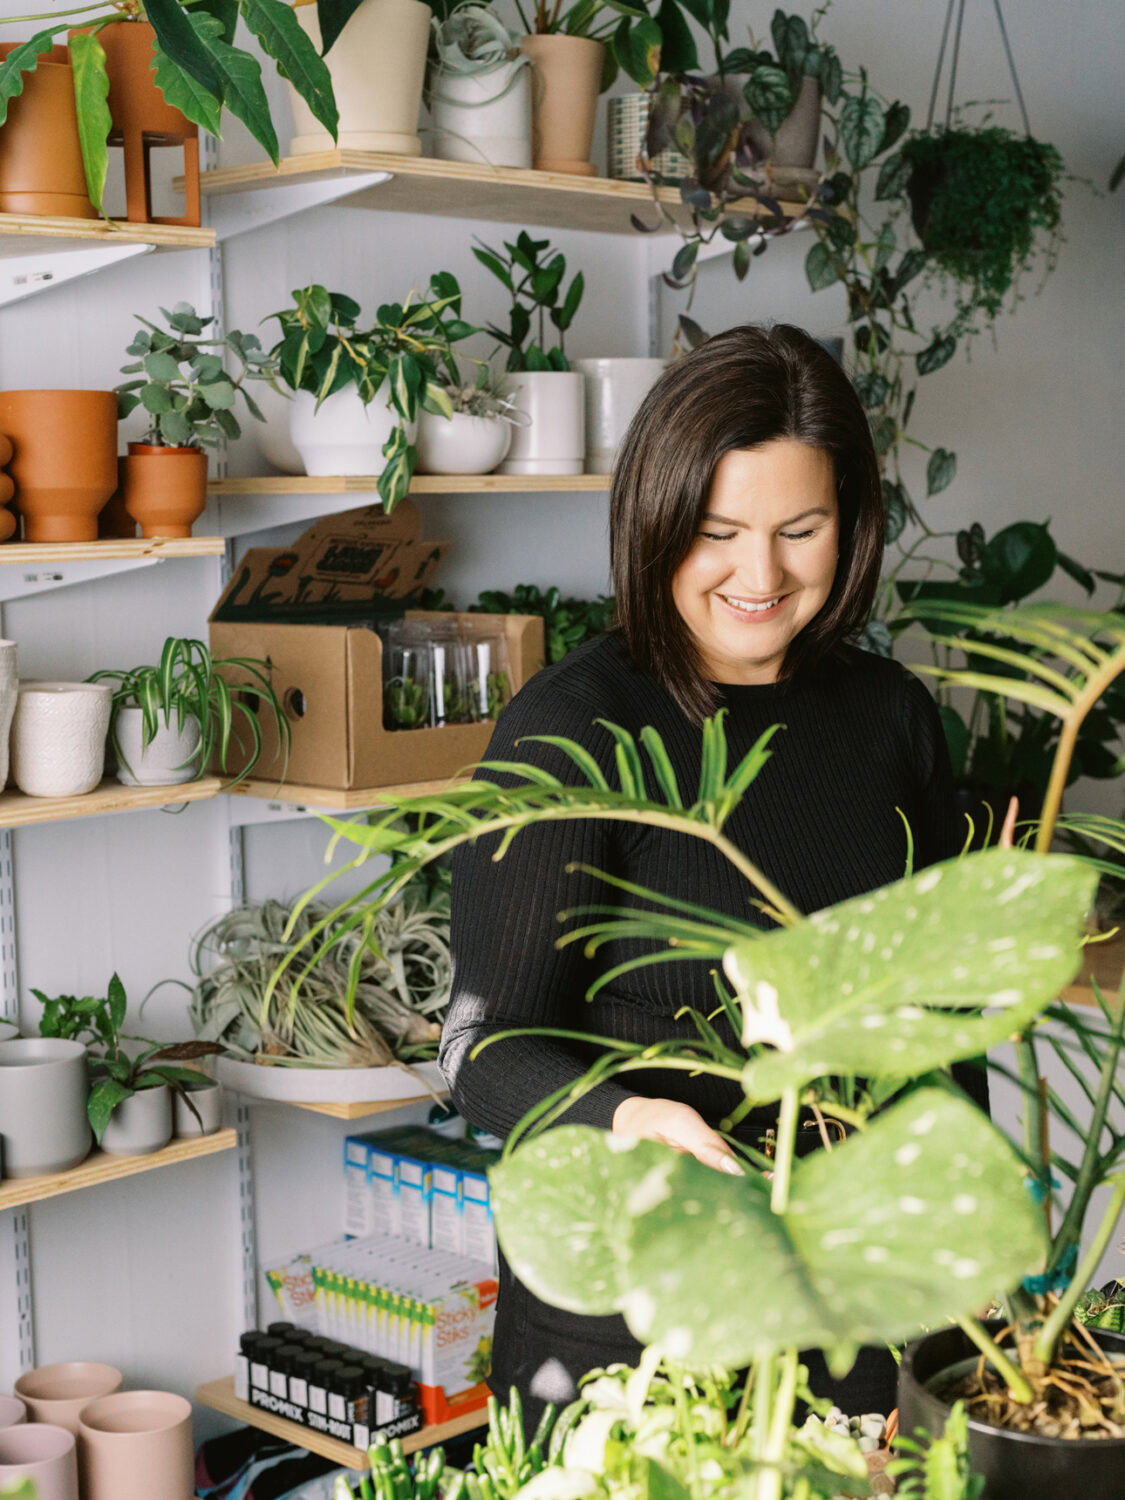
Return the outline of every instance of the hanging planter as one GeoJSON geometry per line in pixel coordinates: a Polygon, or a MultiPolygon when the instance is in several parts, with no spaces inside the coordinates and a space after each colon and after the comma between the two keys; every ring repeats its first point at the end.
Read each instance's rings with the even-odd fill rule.
{"type": "MultiPolygon", "coordinates": [[[[32,73],[22,75],[22,90],[0,107],[0,212],[40,216],[97,218],[97,212],[89,198],[80,145],[73,75],[68,48],[60,45],[47,48],[32,73]]],[[[0,43],[0,74],[17,66],[24,43],[0,43]]]]}

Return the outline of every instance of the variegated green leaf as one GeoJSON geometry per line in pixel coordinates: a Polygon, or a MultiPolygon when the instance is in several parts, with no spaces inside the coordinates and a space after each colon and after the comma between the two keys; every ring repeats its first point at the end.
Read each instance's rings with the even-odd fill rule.
{"type": "Polygon", "coordinates": [[[96,208],[101,209],[108,167],[108,137],[113,125],[108,105],[109,84],[104,50],[94,32],[76,31],[70,35],[69,51],[73,75],[79,139],[90,201],[96,208]]]}

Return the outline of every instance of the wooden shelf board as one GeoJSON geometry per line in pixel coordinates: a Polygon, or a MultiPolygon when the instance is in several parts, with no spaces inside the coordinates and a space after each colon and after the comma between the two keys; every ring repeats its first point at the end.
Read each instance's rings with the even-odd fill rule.
{"type": "Polygon", "coordinates": [[[214,246],[215,235],[212,229],[153,224],[132,224],[122,221],[0,213],[0,260],[33,254],[37,247],[35,241],[50,240],[50,250],[88,249],[95,245],[130,244],[151,244],[157,251],[180,249],[205,249],[214,246]]]}
{"type": "MultiPolygon", "coordinates": [[[[396,1110],[428,1100],[429,1096],[418,1095],[408,1098],[400,1099],[342,1103],[336,1102],[307,1102],[291,1101],[292,1106],[342,1120],[357,1120],[372,1115],[396,1110]]],[[[438,1097],[444,1099],[449,1097],[447,1092],[439,1090],[438,1097]]]]}
{"type": "MultiPolygon", "coordinates": [[[[423,475],[414,475],[410,487],[411,495],[432,494],[609,492],[610,475],[512,475],[496,474],[474,475],[423,475]]],[[[379,476],[308,476],[276,475],[217,479],[208,484],[208,494],[215,496],[282,495],[289,494],[374,494],[379,476]]]]}
{"type": "Polygon", "coordinates": [[[1063,991],[1062,998],[1069,1003],[1098,1006],[1090,980],[1091,974],[1096,978],[1103,996],[1111,1006],[1115,1004],[1125,971],[1125,932],[1120,932],[1109,940],[1090,944],[1084,949],[1081,968],[1075,981],[1063,991]]]}
{"type": "Polygon", "coordinates": [[[360,811],[381,805],[388,796],[411,797],[437,794],[461,783],[450,780],[438,780],[381,787],[335,789],[248,778],[229,789],[232,794],[264,799],[289,805],[307,806],[339,811],[360,811]]]}
{"type": "Polygon", "coordinates": [[[187,538],[121,538],[69,543],[31,543],[13,542],[0,544],[0,564],[37,564],[53,562],[95,561],[110,559],[182,558],[223,555],[226,539],[219,537],[192,537],[187,538]]]}
{"type": "Polygon", "coordinates": [[[105,780],[90,793],[80,796],[53,798],[28,796],[15,790],[0,792],[0,828],[9,828],[60,820],[170,806],[213,798],[220,791],[221,781],[216,777],[206,777],[197,781],[175,786],[149,787],[127,787],[114,780],[105,780]]]}
{"type": "MultiPolygon", "coordinates": [[[[392,179],[342,200],[348,206],[633,235],[631,212],[650,223],[657,219],[648,185],[603,178],[340,149],[283,159],[277,168],[266,162],[221,168],[201,175],[201,192],[212,196],[316,181],[358,173],[389,172],[392,179]]],[[[790,191],[796,200],[801,189],[818,181],[817,173],[777,173],[774,195],[790,191]]],[[[679,218],[684,213],[678,188],[659,188],[660,201],[679,218]]],[[[730,205],[728,212],[760,218],[761,208],[751,199],[730,205]]],[[[804,202],[782,201],[783,210],[789,218],[804,214],[804,202]]]]}
{"type": "MultiPolygon", "coordinates": [[[[200,1403],[238,1420],[346,1467],[365,1470],[370,1466],[366,1452],[255,1407],[234,1395],[234,1382],[233,1377],[205,1383],[197,1388],[196,1398],[200,1403]]],[[[483,1408],[442,1424],[425,1427],[420,1431],[401,1440],[404,1452],[408,1454],[445,1441],[487,1425],[487,1413],[483,1408]]]]}
{"type": "Polygon", "coordinates": [[[5,1180],[0,1186],[0,1211],[182,1162],[232,1149],[238,1143],[235,1129],[223,1129],[200,1139],[174,1141],[160,1151],[143,1156],[119,1157],[96,1151],[77,1167],[64,1172],[41,1177],[5,1180]]]}

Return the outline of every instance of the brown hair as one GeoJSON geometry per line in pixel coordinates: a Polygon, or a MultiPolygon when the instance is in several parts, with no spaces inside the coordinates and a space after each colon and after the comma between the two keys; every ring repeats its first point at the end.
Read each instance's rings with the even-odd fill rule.
{"type": "Polygon", "coordinates": [[[831,593],[823,608],[790,644],[780,676],[785,680],[812,667],[861,629],[872,607],[883,553],[884,514],[877,461],[865,413],[843,369],[810,335],[793,325],[744,325],[720,333],[670,366],[651,389],[633,419],[615,465],[610,504],[611,559],[619,625],[633,659],[660,678],[689,717],[698,723],[715,708],[716,693],[706,677],[691,633],[672,600],[672,579],[695,541],[717,463],[728,451],[754,448],[779,439],[794,439],[826,452],[834,464],[840,515],[840,558],[831,593]]]}

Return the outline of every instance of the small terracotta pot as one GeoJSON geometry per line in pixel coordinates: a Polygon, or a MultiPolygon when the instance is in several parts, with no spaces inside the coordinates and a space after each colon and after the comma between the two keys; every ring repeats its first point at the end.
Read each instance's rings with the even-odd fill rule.
{"type": "MultiPolygon", "coordinates": [[[[23,75],[23,91],[9,102],[6,122],[0,130],[0,212],[39,216],[97,218],[97,211],[90,201],[80,149],[72,71],[66,46],[55,46],[40,58],[34,72],[23,75]]],[[[22,43],[0,43],[0,61],[22,43]]]]}
{"type": "Polygon", "coordinates": [[[9,1483],[24,1479],[31,1480],[36,1500],[78,1500],[77,1470],[74,1434],[56,1426],[35,1424],[24,1424],[0,1431],[0,1488],[5,1491],[9,1483]]]}
{"type": "Polygon", "coordinates": [[[126,459],[119,457],[117,461],[117,487],[98,516],[98,539],[113,539],[118,538],[135,539],[137,535],[137,524],[126,512],[124,489],[126,459]]]}
{"type": "Polygon", "coordinates": [[[190,537],[193,524],[206,506],[207,454],[200,449],[128,443],[129,455],[124,464],[124,503],[126,511],[141,527],[143,537],[190,537]]]}
{"type": "Polygon", "coordinates": [[[27,1409],[24,1403],[18,1397],[0,1394],[0,1430],[27,1423],[27,1409]]]}
{"type": "Polygon", "coordinates": [[[15,1390],[34,1423],[49,1423],[77,1434],[79,1413],[92,1401],[119,1390],[123,1380],[122,1372],[107,1364],[84,1361],[70,1361],[40,1367],[22,1376],[16,1383],[15,1390]]]}
{"type": "Polygon", "coordinates": [[[535,169],[574,175],[597,175],[590,158],[604,53],[604,44],[586,38],[555,34],[524,36],[520,49],[532,58],[533,138],[533,165],[535,169]]]}
{"type": "Polygon", "coordinates": [[[108,142],[124,147],[127,220],[198,227],[201,222],[199,175],[198,127],[165,101],[154,81],[152,72],[155,32],[149,23],[123,20],[110,23],[97,33],[104,51],[109,85],[108,105],[114,126],[108,142]],[[182,147],[184,154],[185,214],[181,217],[159,217],[152,214],[150,151],[155,147],[182,147]]]}
{"type": "Polygon", "coordinates": [[[193,1500],[194,1465],[190,1403],[181,1396],[159,1391],[117,1392],[85,1407],[79,1423],[79,1458],[83,1500],[178,1500],[193,1500]]]}
{"type": "Polygon", "coordinates": [[[97,535],[97,517],[116,487],[117,400],[114,391],[78,390],[31,390],[27,391],[0,391],[0,430],[10,438],[15,451],[8,468],[16,487],[16,507],[24,518],[24,539],[30,542],[94,541],[97,535]]]}
{"type": "MultiPolygon", "coordinates": [[[[11,477],[2,471],[13,455],[13,447],[9,439],[0,432],[0,507],[6,507],[15,494],[15,484],[11,477]]],[[[10,511],[0,508],[0,542],[8,540],[17,530],[17,517],[10,511]]]]}

